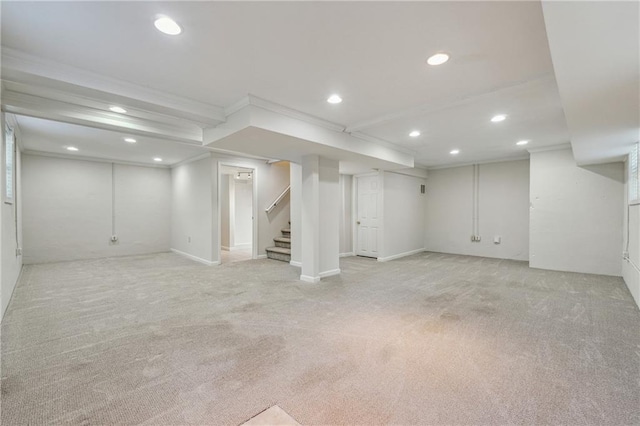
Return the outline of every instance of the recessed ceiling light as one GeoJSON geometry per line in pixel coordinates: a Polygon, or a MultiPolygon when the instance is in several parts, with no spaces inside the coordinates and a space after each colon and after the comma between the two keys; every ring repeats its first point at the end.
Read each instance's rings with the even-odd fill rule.
{"type": "Polygon", "coordinates": [[[152,159],[156,162],[162,162],[163,160],[163,159],[159,157],[156,157],[152,159]]]}
{"type": "Polygon", "coordinates": [[[336,94],[332,94],[327,100],[328,103],[334,104],[338,104],[342,102],[342,98],[338,95],[336,94]]]}
{"type": "Polygon", "coordinates": [[[173,20],[166,16],[162,16],[157,19],[154,22],[155,27],[160,31],[166,34],[171,35],[179,35],[182,31],[181,27],[173,20]]]}
{"type": "Polygon", "coordinates": [[[109,109],[113,112],[119,113],[123,114],[127,112],[124,108],[117,106],[111,106],[109,109]]]}
{"type": "Polygon", "coordinates": [[[69,151],[78,151],[80,150],[76,147],[72,146],[69,146],[65,148],[69,151]]]}
{"type": "Polygon", "coordinates": [[[420,136],[421,132],[417,130],[414,130],[409,133],[410,138],[411,137],[416,137],[420,136]]]}
{"type": "Polygon", "coordinates": [[[520,146],[528,144],[529,141],[527,140],[520,140],[522,141],[518,141],[517,144],[518,145],[522,145],[520,146]]]}
{"type": "Polygon", "coordinates": [[[507,116],[504,114],[498,114],[491,118],[491,122],[500,122],[505,120],[507,116]]]}
{"type": "Polygon", "coordinates": [[[427,61],[428,64],[433,66],[440,65],[448,61],[449,59],[449,55],[445,53],[437,53],[428,58],[427,61]]]}
{"type": "Polygon", "coordinates": [[[135,143],[137,142],[136,139],[132,138],[125,138],[124,141],[128,143],[135,143]]]}
{"type": "Polygon", "coordinates": [[[455,150],[450,151],[450,154],[455,155],[459,154],[460,151],[457,149],[453,149],[455,150]]]}

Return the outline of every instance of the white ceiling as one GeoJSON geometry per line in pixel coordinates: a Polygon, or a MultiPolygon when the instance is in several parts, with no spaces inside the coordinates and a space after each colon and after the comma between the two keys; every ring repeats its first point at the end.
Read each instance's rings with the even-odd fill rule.
{"type": "Polygon", "coordinates": [[[584,165],[621,159],[629,153],[632,145],[640,140],[640,7],[639,1],[570,2],[544,1],[544,14],[555,71],[570,133],[574,156],[578,164],[584,165]]]}
{"type": "Polygon", "coordinates": [[[478,2],[4,2],[2,8],[2,46],[140,86],[227,109],[248,93],[346,127],[347,132],[356,132],[416,151],[415,163],[432,166],[525,156],[526,151],[514,142],[529,139],[531,148],[567,143],[569,138],[548,45],[540,2],[478,2]],[[181,24],[185,32],[175,38],[157,32],[152,23],[157,14],[168,14],[181,24]],[[425,64],[426,57],[441,50],[450,53],[451,61],[436,68],[425,64]],[[330,105],[324,100],[335,91],[345,99],[341,105],[330,105]],[[507,121],[496,124],[488,122],[493,113],[508,113],[507,121]],[[413,128],[423,132],[416,140],[407,136],[413,128]],[[447,153],[455,147],[462,151],[456,158],[447,153]]]}
{"type": "Polygon", "coordinates": [[[138,136],[132,136],[137,142],[133,144],[125,142],[124,138],[132,135],[77,125],[17,115],[16,119],[20,128],[22,138],[20,142],[24,150],[42,152],[73,157],[106,159],[122,162],[128,162],[153,165],[171,165],[207,152],[206,148],[192,145],[180,144],[170,141],[138,136]],[[71,152],[66,149],[68,145],[79,149],[75,152],[71,152]],[[154,156],[164,159],[160,163],[153,160],[154,156]]]}

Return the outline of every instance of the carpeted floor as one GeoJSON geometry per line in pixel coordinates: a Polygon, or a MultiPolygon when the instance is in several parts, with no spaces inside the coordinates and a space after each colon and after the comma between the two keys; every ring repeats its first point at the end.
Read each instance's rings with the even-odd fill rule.
{"type": "Polygon", "coordinates": [[[341,258],[342,274],[313,285],[298,281],[299,269],[267,259],[207,267],[170,253],[154,255],[26,266],[2,325],[2,425],[55,423],[74,424],[239,424],[276,404],[301,424],[632,424],[640,424],[640,314],[621,278],[528,269],[527,263],[430,253],[421,254],[386,263],[362,258],[341,258]]]}

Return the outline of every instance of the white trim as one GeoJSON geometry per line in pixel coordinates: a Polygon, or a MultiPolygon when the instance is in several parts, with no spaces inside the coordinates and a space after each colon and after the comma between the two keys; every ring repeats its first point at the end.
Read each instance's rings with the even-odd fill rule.
{"type": "Polygon", "coordinates": [[[240,249],[252,248],[253,243],[244,243],[242,244],[237,244],[232,247],[229,247],[229,251],[242,250],[240,249]]]}
{"type": "Polygon", "coordinates": [[[72,160],[93,162],[115,164],[131,166],[166,169],[172,168],[170,165],[150,164],[128,161],[109,159],[87,156],[70,155],[62,153],[53,153],[41,151],[29,150],[23,150],[20,154],[32,155],[46,157],[66,159],[72,160]]]}
{"type": "Polygon", "coordinates": [[[429,170],[438,170],[454,168],[462,167],[466,167],[475,165],[479,165],[499,163],[514,161],[530,160],[529,155],[518,155],[518,156],[495,159],[480,161],[451,164],[436,166],[431,166],[426,169],[429,170]]]}
{"type": "Polygon", "coordinates": [[[248,99],[249,104],[275,113],[322,127],[339,132],[344,132],[345,126],[311,115],[295,109],[287,107],[265,99],[249,94],[248,99]]]}
{"type": "Polygon", "coordinates": [[[289,263],[291,266],[298,267],[302,268],[300,267],[302,267],[302,263],[298,261],[291,260],[289,263]]]}
{"type": "Polygon", "coordinates": [[[330,271],[321,272],[318,274],[320,278],[324,278],[332,276],[338,275],[342,272],[341,271],[338,267],[338,269],[328,270],[330,271]]]}
{"type": "Polygon", "coordinates": [[[412,255],[426,251],[425,247],[420,249],[418,249],[402,253],[390,256],[384,257],[378,257],[378,262],[385,262],[393,260],[412,255]]]}
{"type": "Polygon", "coordinates": [[[412,150],[393,143],[389,141],[379,138],[365,134],[360,132],[355,131],[348,133],[352,136],[356,138],[384,146],[391,149],[396,150],[415,157],[418,155],[417,151],[412,150]]]}
{"type": "Polygon", "coordinates": [[[250,98],[247,94],[247,96],[244,96],[239,100],[233,104],[229,106],[224,108],[224,113],[226,117],[228,117],[233,114],[241,110],[247,106],[251,105],[250,98]]]}
{"type": "Polygon", "coordinates": [[[169,167],[173,168],[188,164],[197,161],[207,158],[211,158],[211,152],[206,152],[193,157],[189,158],[173,164],[169,167]]]}
{"type": "Polygon", "coordinates": [[[319,283],[321,278],[319,276],[317,277],[313,277],[305,275],[300,275],[300,280],[304,282],[312,283],[314,284],[319,283]]]}
{"type": "Polygon", "coordinates": [[[492,99],[507,94],[517,94],[534,87],[544,84],[555,83],[554,73],[550,72],[546,72],[531,79],[517,82],[509,86],[501,87],[489,92],[466,95],[446,104],[430,102],[418,106],[396,111],[380,116],[360,121],[348,126],[345,131],[349,133],[357,132],[361,130],[404,118],[423,116],[477,102],[484,99],[492,99]]]}
{"type": "Polygon", "coordinates": [[[174,95],[168,93],[98,74],[79,68],[67,65],[25,53],[15,49],[2,47],[2,68],[13,70],[23,74],[33,74],[47,78],[86,87],[93,90],[97,90],[146,102],[183,111],[192,114],[222,122],[224,121],[224,111],[222,107],[174,95]]]}
{"type": "Polygon", "coordinates": [[[348,252],[346,253],[340,253],[339,256],[340,258],[345,257],[350,257],[355,256],[355,253],[353,252],[348,252]]]}
{"type": "Polygon", "coordinates": [[[208,266],[213,266],[218,265],[221,263],[217,261],[209,261],[201,258],[173,248],[169,249],[175,253],[195,261],[204,264],[208,266]]]}
{"type": "Polygon", "coordinates": [[[571,149],[572,147],[570,143],[564,143],[562,144],[543,147],[537,148],[532,148],[528,149],[529,154],[530,153],[534,153],[552,151],[571,149]]]}
{"type": "Polygon", "coordinates": [[[262,254],[258,255],[256,259],[264,259],[268,258],[267,254],[262,254]]]}
{"type": "Polygon", "coordinates": [[[421,168],[415,167],[413,168],[402,169],[392,170],[385,170],[385,172],[390,173],[407,176],[423,179],[428,179],[428,170],[425,168],[421,168]]]}
{"type": "Polygon", "coordinates": [[[10,90],[4,90],[2,96],[2,104],[4,110],[15,114],[68,123],[117,132],[151,137],[198,146],[202,146],[203,136],[203,130],[195,123],[191,124],[186,120],[159,114],[153,115],[145,114],[140,110],[131,110],[130,114],[125,115],[47,97],[40,97],[10,90]],[[138,115],[147,115],[142,118],[138,115]]]}

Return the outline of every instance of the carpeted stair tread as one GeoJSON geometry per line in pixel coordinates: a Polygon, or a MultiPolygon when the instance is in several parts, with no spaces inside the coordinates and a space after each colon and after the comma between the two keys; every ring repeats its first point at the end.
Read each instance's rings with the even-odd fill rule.
{"type": "Polygon", "coordinates": [[[287,248],[279,247],[270,247],[266,248],[267,253],[268,252],[273,252],[278,253],[291,255],[291,249],[287,248]]]}
{"type": "Polygon", "coordinates": [[[291,242],[291,238],[287,237],[277,237],[273,239],[276,242],[289,243],[291,242]]]}

